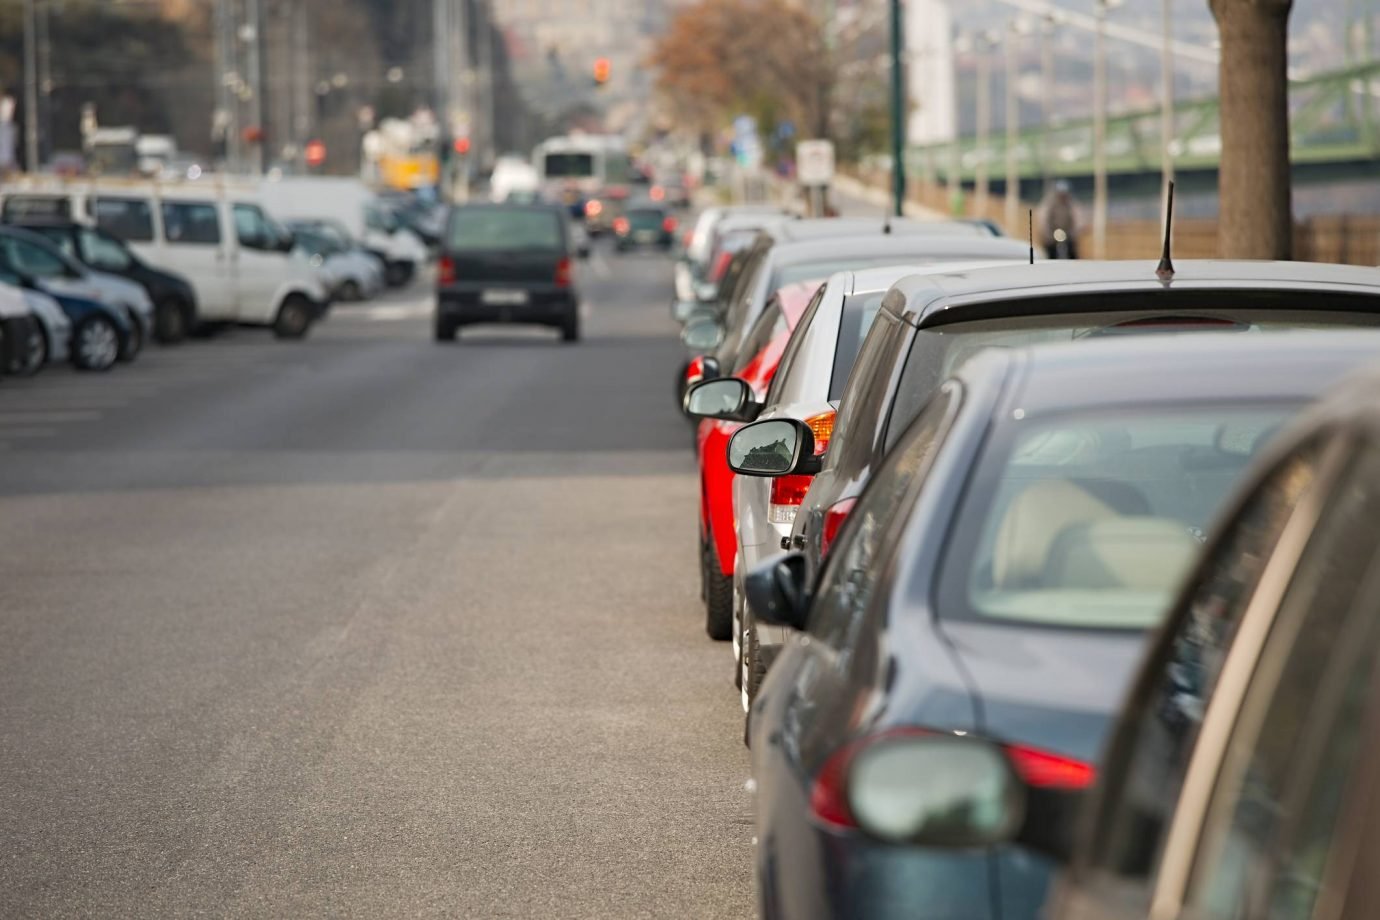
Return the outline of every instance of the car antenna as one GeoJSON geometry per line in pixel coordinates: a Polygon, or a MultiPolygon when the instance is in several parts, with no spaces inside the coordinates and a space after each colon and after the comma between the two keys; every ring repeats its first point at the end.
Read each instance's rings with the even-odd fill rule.
{"type": "Polygon", "coordinates": [[[1171,180],[1168,184],[1162,256],[1155,274],[1163,281],[1171,280],[1175,274],[1171,250],[1172,246],[1173,212],[1175,183],[1171,180]]]}
{"type": "Polygon", "coordinates": [[[1035,249],[1033,231],[1033,209],[1028,209],[1028,229],[1029,251],[1029,264],[1033,265],[1035,262],[1035,249]]]}

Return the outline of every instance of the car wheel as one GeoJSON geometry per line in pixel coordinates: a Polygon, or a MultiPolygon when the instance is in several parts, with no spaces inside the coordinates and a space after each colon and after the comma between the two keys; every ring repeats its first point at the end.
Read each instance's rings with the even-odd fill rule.
{"type": "Polygon", "coordinates": [[[360,285],[355,280],[347,280],[341,285],[339,296],[342,301],[351,302],[359,301],[363,299],[363,295],[360,285]]]}
{"type": "Polygon", "coordinates": [[[286,298],[280,307],[273,326],[274,334],[281,339],[300,339],[306,335],[311,325],[311,307],[303,296],[294,294],[286,298]]]}
{"type": "Polygon", "coordinates": [[[398,262],[388,262],[385,268],[385,283],[391,288],[403,287],[410,279],[412,273],[406,264],[398,262]]]}
{"type": "Polygon", "coordinates": [[[563,341],[568,342],[574,342],[579,340],[580,334],[580,327],[578,313],[573,311],[565,320],[561,328],[561,336],[563,341]]]}
{"type": "Polygon", "coordinates": [[[180,342],[189,334],[191,323],[190,310],[187,304],[178,297],[169,297],[160,301],[156,308],[155,319],[155,335],[159,342],[165,344],[172,344],[180,342]]]}
{"type": "Polygon", "coordinates": [[[120,345],[119,334],[113,321],[103,316],[91,316],[80,322],[72,334],[72,355],[74,364],[80,369],[91,371],[106,371],[115,365],[120,356],[120,345]]]}
{"type": "Polygon", "coordinates": [[[740,671],[741,679],[741,699],[744,712],[748,712],[756,697],[766,673],[765,661],[761,653],[760,643],[755,625],[750,622],[744,622],[741,663],[740,671]]]}
{"type": "Polygon", "coordinates": [[[30,330],[24,341],[19,344],[16,350],[16,359],[9,371],[17,376],[27,377],[36,373],[48,360],[49,348],[45,332],[36,323],[30,330]]]}
{"type": "Polygon", "coordinates": [[[143,328],[139,320],[132,311],[128,311],[130,329],[119,357],[121,361],[129,362],[134,360],[142,349],[144,343],[143,338],[143,328]]]}
{"type": "Polygon", "coordinates": [[[442,319],[438,317],[435,321],[434,328],[434,337],[437,342],[450,342],[456,340],[458,329],[455,323],[451,320],[442,319]]]}
{"type": "Polygon", "coordinates": [[[715,544],[711,534],[705,559],[704,578],[705,582],[706,631],[710,638],[719,641],[731,639],[732,632],[733,578],[722,574],[715,544]]]}

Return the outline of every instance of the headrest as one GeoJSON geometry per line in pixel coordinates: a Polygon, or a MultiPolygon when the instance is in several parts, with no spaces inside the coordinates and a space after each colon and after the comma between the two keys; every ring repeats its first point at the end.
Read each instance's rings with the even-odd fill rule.
{"type": "Polygon", "coordinates": [[[1199,550],[1199,544],[1181,523],[1165,518],[1133,517],[1090,522],[1069,527],[1054,541],[1043,580],[1046,587],[1068,589],[1098,589],[1119,588],[1161,590],[1171,587],[1185,572],[1199,550]]]}

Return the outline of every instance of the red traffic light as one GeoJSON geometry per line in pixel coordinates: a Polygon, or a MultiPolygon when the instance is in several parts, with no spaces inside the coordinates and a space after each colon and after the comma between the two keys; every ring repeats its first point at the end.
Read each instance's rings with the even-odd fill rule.
{"type": "Polygon", "coordinates": [[[327,154],[327,150],[325,144],[319,140],[311,140],[305,147],[305,162],[310,167],[317,167],[323,164],[327,154]]]}
{"type": "Polygon", "coordinates": [[[469,137],[458,137],[454,139],[453,146],[454,152],[459,155],[465,155],[469,153],[471,147],[471,143],[469,137]]]}
{"type": "Polygon", "coordinates": [[[595,60],[593,72],[595,82],[601,85],[609,81],[611,73],[611,63],[608,58],[602,57],[595,60]]]}

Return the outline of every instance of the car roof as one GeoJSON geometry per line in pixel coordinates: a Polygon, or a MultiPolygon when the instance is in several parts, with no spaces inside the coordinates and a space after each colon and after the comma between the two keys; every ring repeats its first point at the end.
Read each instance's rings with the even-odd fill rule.
{"type": "Polygon", "coordinates": [[[839,273],[846,276],[845,284],[847,295],[885,291],[901,279],[916,274],[947,273],[994,267],[1012,263],[1023,255],[1017,257],[1014,253],[1003,260],[969,261],[923,265],[905,263],[889,266],[869,268],[839,273]]]}
{"type": "Polygon", "coordinates": [[[897,256],[899,261],[909,258],[920,258],[948,261],[969,261],[986,258],[1025,258],[1026,244],[1009,239],[978,235],[931,233],[916,235],[886,235],[874,234],[803,240],[780,243],[771,249],[771,261],[777,265],[796,264],[834,258],[886,257],[897,256]]]}
{"type": "Polygon", "coordinates": [[[1226,401],[1231,402],[1312,399],[1347,373],[1380,361],[1380,331],[1351,329],[1346,331],[1224,332],[1131,335],[981,352],[956,372],[959,379],[1005,367],[1022,367],[1020,389],[1013,396],[1022,418],[1035,418],[1047,412],[1226,401]]]}
{"type": "Polygon", "coordinates": [[[1108,304],[1106,308],[1131,309],[1154,305],[1154,295],[1175,291],[1271,291],[1283,294],[1305,291],[1350,295],[1380,296],[1380,272],[1373,268],[1301,262],[1257,262],[1214,260],[1183,260],[1169,281],[1159,279],[1153,261],[1051,261],[967,271],[956,271],[912,276],[895,283],[888,308],[921,326],[983,318],[992,314],[982,306],[998,301],[1006,302],[999,315],[1018,313],[1019,300],[1040,300],[1061,296],[1075,297],[1112,293],[1145,295],[1137,305],[1108,304]]]}
{"type": "Polygon", "coordinates": [[[859,236],[895,236],[928,235],[979,237],[992,237],[990,229],[967,221],[938,221],[904,218],[879,217],[843,217],[798,219],[785,222],[769,230],[778,242],[793,242],[859,236]]]}

